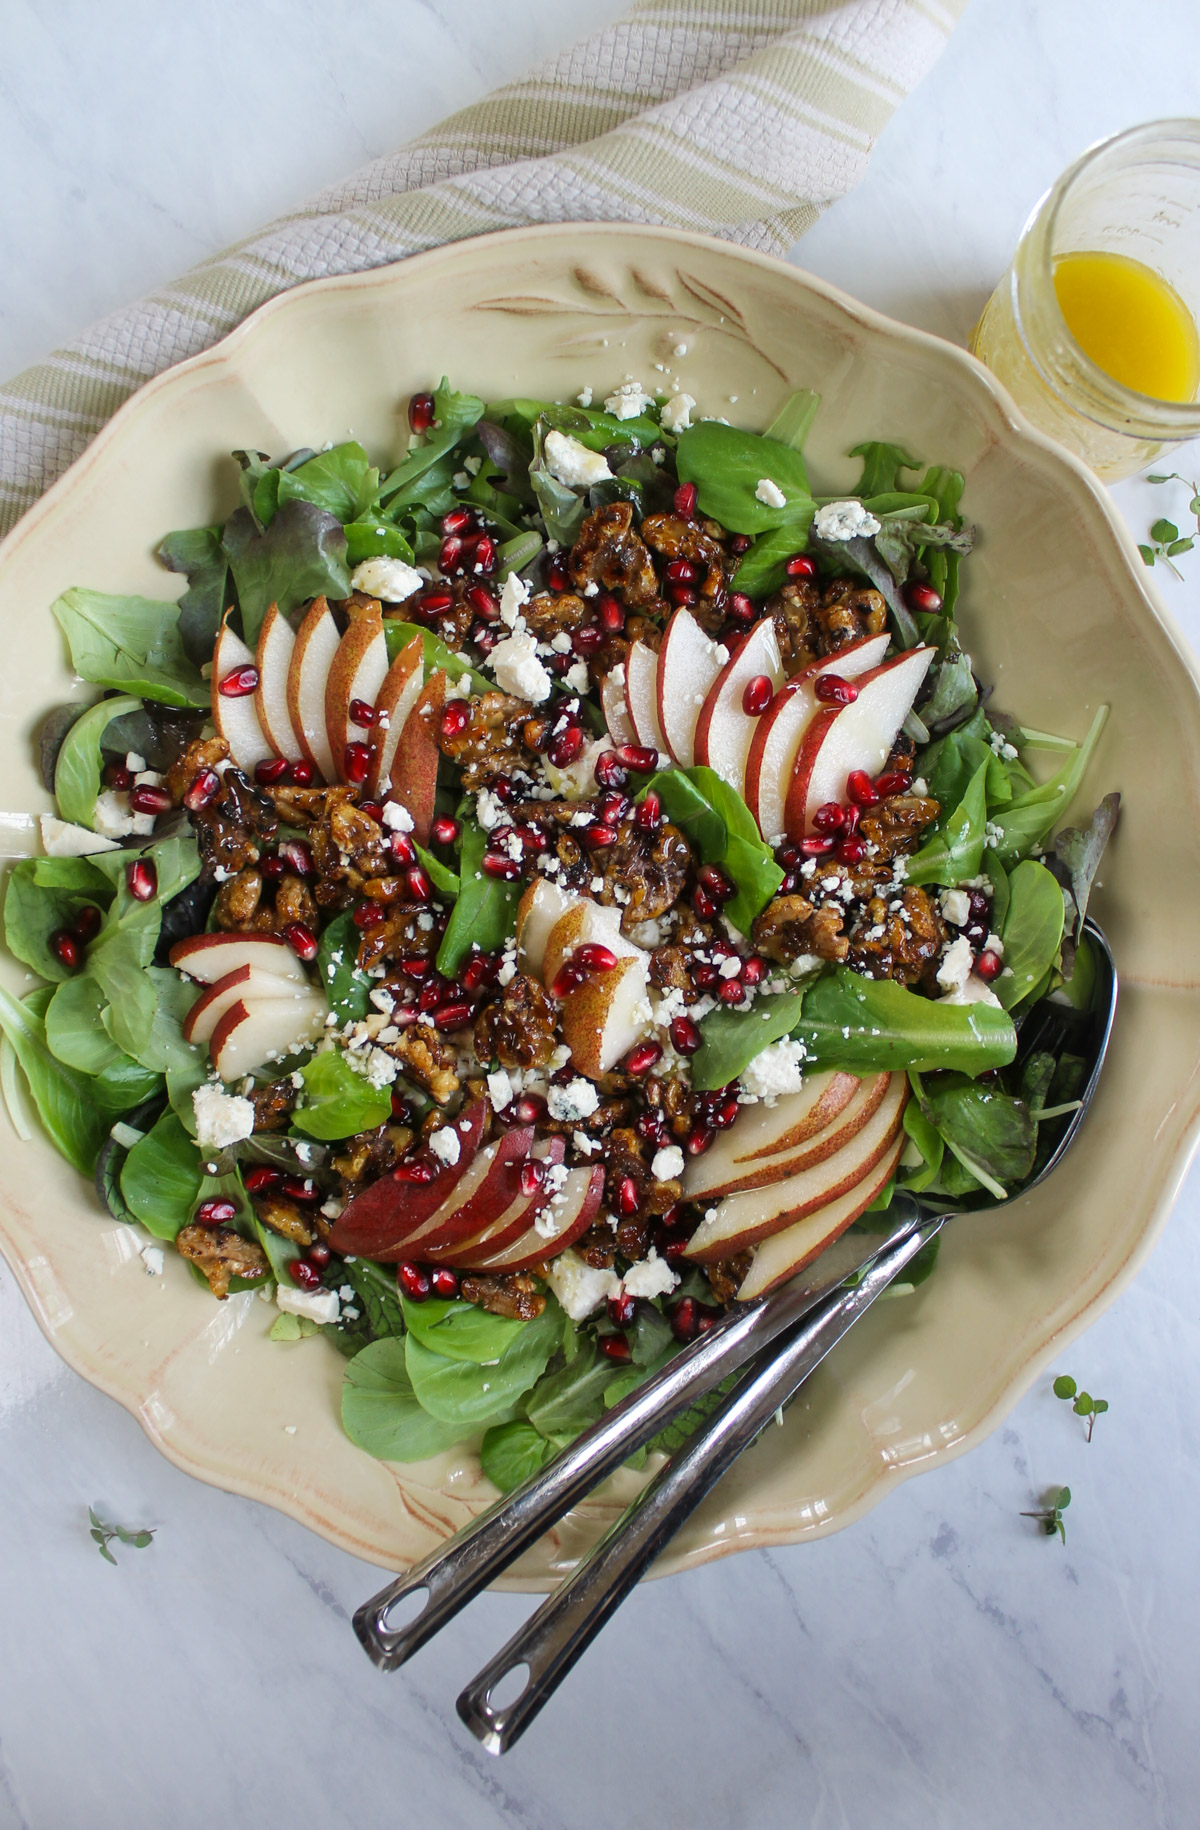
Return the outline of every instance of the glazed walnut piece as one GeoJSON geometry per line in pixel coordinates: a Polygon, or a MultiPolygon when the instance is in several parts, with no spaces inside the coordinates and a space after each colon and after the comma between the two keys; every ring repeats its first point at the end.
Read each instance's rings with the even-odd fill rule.
{"type": "Polygon", "coordinates": [[[816,619],[820,601],[820,589],[814,580],[800,579],[787,583],[767,600],[764,610],[772,617],[784,667],[791,673],[808,665],[816,658],[818,637],[816,619]]]}
{"type": "Polygon", "coordinates": [[[473,793],[500,780],[510,780],[528,770],[529,760],[521,737],[530,712],[529,704],[519,698],[497,691],[490,691],[461,702],[468,707],[469,717],[462,731],[438,731],[439,748],[461,771],[463,790],[473,793]]]}
{"type": "Polygon", "coordinates": [[[490,1003],[479,1015],[474,1028],[475,1052],[481,1063],[498,1061],[501,1066],[526,1069],[544,1066],[555,1049],[556,1005],[538,983],[518,973],[504,989],[499,1001],[490,1003]]]}
{"type": "Polygon", "coordinates": [[[909,886],[897,897],[874,896],[856,912],[850,932],[848,962],[853,969],[876,978],[889,978],[908,986],[917,985],[934,997],[940,992],[936,980],[937,966],[949,935],[933,896],[923,887],[909,886]],[[892,909],[891,902],[901,901],[902,909],[892,909]]]}
{"type": "Polygon", "coordinates": [[[899,795],[882,802],[878,806],[863,810],[859,829],[862,835],[875,849],[870,856],[877,863],[912,852],[919,846],[923,831],[938,819],[941,805],[934,798],[912,795],[899,795]]]}
{"type": "Polygon", "coordinates": [[[251,1280],[266,1277],[270,1268],[266,1254],[258,1244],[248,1241],[232,1229],[221,1226],[214,1228],[193,1222],[185,1226],[177,1236],[175,1243],[180,1254],[199,1269],[207,1279],[214,1294],[221,1300],[228,1295],[231,1278],[235,1276],[251,1280]]]}
{"type": "Polygon", "coordinates": [[[419,1024],[404,1031],[400,1037],[388,1050],[399,1062],[404,1076],[426,1090],[438,1104],[445,1104],[459,1090],[460,1082],[456,1070],[457,1053],[449,1044],[441,1040],[429,1026],[419,1024]]]}
{"type": "Polygon", "coordinates": [[[255,1210],[258,1217],[270,1230],[302,1250],[314,1244],[316,1234],[308,1219],[302,1214],[300,1208],[292,1201],[268,1194],[255,1202],[255,1210]]]}
{"type": "Polygon", "coordinates": [[[616,843],[596,855],[603,860],[603,887],[598,898],[604,904],[622,908],[621,930],[628,933],[641,922],[662,915],[675,904],[683,890],[692,856],[689,843],[678,828],[666,822],[656,833],[646,833],[627,818],[618,826],[616,843]]]}
{"type": "Polygon", "coordinates": [[[792,894],[775,898],[756,919],[753,926],[753,939],[756,949],[771,959],[788,962],[810,955],[827,960],[840,962],[846,960],[850,946],[842,931],[844,915],[840,906],[829,905],[818,909],[802,895],[792,894]]]}
{"type": "Polygon", "coordinates": [[[539,641],[551,642],[556,635],[578,629],[590,618],[589,606],[582,597],[574,593],[539,592],[524,605],[521,612],[530,631],[539,641]]]}
{"type": "Polygon", "coordinates": [[[639,534],[632,530],[633,505],[619,500],[595,510],[585,518],[578,537],[569,555],[568,567],[572,581],[581,593],[589,583],[603,590],[619,594],[627,606],[647,605],[658,596],[658,582],[649,550],[639,534]]]}
{"type": "Polygon", "coordinates": [[[473,1274],[463,1278],[460,1291],[463,1300],[475,1304],[490,1313],[514,1320],[528,1320],[539,1316],[545,1308],[545,1298],[532,1278],[523,1272],[498,1276],[473,1274]]]}
{"type": "Polygon", "coordinates": [[[886,626],[887,612],[885,601],[879,592],[853,577],[841,577],[830,580],[822,592],[820,603],[813,614],[817,632],[817,654],[823,656],[829,655],[866,636],[882,633],[886,626]]]}

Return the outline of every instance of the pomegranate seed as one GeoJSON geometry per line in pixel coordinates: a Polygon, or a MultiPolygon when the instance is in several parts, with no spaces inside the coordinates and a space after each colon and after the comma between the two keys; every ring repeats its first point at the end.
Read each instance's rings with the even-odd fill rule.
{"type": "Polygon", "coordinates": [[[736,1095],[731,1095],[716,1105],[711,1114],[711,1123],[715,1129],[722,1130],[729,1128],[737,1119],[740,1109],[739,1101],[736,1095]]]}
{"type": "Polygon", "coordinates": [[[699,1332],[699,1306],[693,1297],[683,1297],[674,1307],[670,1315],[670,1325],[677,1340],[684,1343],[691,1341],[699,1332]]]}
{"type": "Polygon", "coordinates": [[[434,979],[424,985],[418,998],[418,1011],[429,1014],[444,1000],[448,985],[440,974],[435,974],[434,979]]]}
{"type": "Polygon", "coordinates": [[[431,967],[428,959],[418,957],[416,958],[402,958],[399,963],[401,971],[410,979],[416,982],[424,981],[428,977],[431,967]]]}
{"type": "Polygon", "coordinates": [[[742,703],[744,712],[749,716],[760,716],[769,706],[774,696],[774,689],[770,678],[765,675],[754,676],[748,683],[743,694],[742,703]]]}
{"type": "Polygon", "coordinates": [[[610,634],[620,633],[624,628],[626,619],[625,610],[614,596],[604,592],[597,600],[596,609],[601,629],[610,634]]]}
{"type": "Polygon", "coordinates": [[[588,972],[610,972],[618,966],[618,956],[608,947],[601,943],[587,942],[576,948],[573,959],[588,972]]]}
{"type": "Polygon", "coordinates": [[[482,534],[476,543],[474,557],[474,570],[481,575],[487,575],[495,570],[497,559],[497,550],[495,542],[489,534],[482,534]]]}
{"type": "Polygon", "coordinates": [[[721,1002],[735,1006],[744,1002],[746,995],[746,989],[740,978],[730,978],[722,980],[718,996],[721,1002]]]}
{"type": "Polygon", "coordinates": [[[585,842],[593,848],[604,848],[613,844],[617,841],[618,833],[610,826],[598,820],[584,829],[583,835],[585,842]]]}
{"type": "Polygon", "coordinates": [[[695,583],[698,577],[697,567],[685,559],[677,559],[669,562],[664,569],[664,575],[668,580],[690,584],[695,583]]]}
{"type": "Polygon", "coordinates": [[[582,751],[584,743],[584,732],[579,725],[569,727],[551,740],[547,750],[548,761],[556,768],[566,769],[577,760],[582,751]]]}
{"type": "Polygon", "coordinates": [[[550,987],[551,995],[558,999],[562,999],[585,982],[587,975],[586,968],[572,960],[562,965],[555,975],[550,987]]]}
{"type": "MultiPolygon", "coordinates": [[[[183,804],[186,809],[196,812],[211,804],[217,797],[221,789],[221,778],[214,769],[203,769],[195,777],[183,796],[183,804]]],[[[132,786],[132,777],[130,777],[128,786],[132,786]]]]}
{"type": "Polygon", "coordinates": [[[451,816],[441,816],[433,821],[431,827],[431,836],[435,842],[449,847],[458,839],[461,829],[458,821],[451,816]]]}
{"type": "Polygon", "coordinates": [[[425,903],[431,900],[433,892],[431,880],[423,868],[419,864],[408,867],[405,873],[405,881],[409,896],[414,902],[425,903]]]}
{"type": "Polygon", "coordinates": [[[283,1178],[281,1171],[266,1165],[259,1165],[245,1173],[244,1182],[247,1192],[251,1194],[261,1194],[273,1191],[281,1185],[283,1178]]]}
{"type": "Polygon", "coordinates": [[[278,856],[295,875],[306,877],[314,874],[315,868],[311,849],[307,841],[295,839],[282,840],[278,846],[278,856]]]}
{"type": "Polygon", "coordinates": [[[232,698],[239,698],[251,695],[257,690],[259,683],[259,675],[257,667],[249,663],[232,670],[218,682],[218,691],[221,696],[232,698]]]}
{"type": "Polygon", "coordinates": [[[566,563],[561,555],[554,555],[547,569],[547,585],[550,590],[559,593],[566,591],[569,581],[566,563]]]}
{"type": "Polygon", "coordinates": [[[696,509],[698,497],[698,490],[695,482],[686,482],[677,488],[674,495],[674,508],[676,513],[686,519],[692,518],[696,509]]]}
{"type": "Polygon", "coordinates": [[[589,625],[571,632],[572,649],[577,656],[586,657],[595,653],[600,649],[604,641],[604,631],[596,625],[589,625]]]}
{"type": "Polygon", "coordinates": [[[134,773],[122,764],[111,763],[105,766],[104,777],[106,785],[117,791],[126,791],[133,786],[134,773]]]}
{"type": "Polygon", "coordinates": [[[410,1261],[401,1261],[397,1267],[397,1282],[400,1289],[411,1301],[422,1302],[427,1299],[431,1291],[431,1280],[429,1275],[422,1267],[410,1261]]]}
{"type": "Polygon", "coordinates": [[[799,850],[805,858],[818,858],[828,856],[833,850],[836,840],[831,836],[825,835],[805,838],[800,843],[799,850]]]}
{"type": "Polygon", "coordinates": [[[881,799],[891,798],[908,792],[911,786],[911,776],[902,771],[889,771],[876,778],[874,785],[881,799]]]}
{"type": "Polygon", "coordinates": [[[522,864],[502,854],[486,852],[481,861],[481,868],[486,874],[503,881],[515,881],[522,876],[523,868],[522,864]]]}
{"type": "Polygon", "coordinates": [[[408,834],[399,830],[393,830],[388,841],[389,849],[392,857],[401,867],[416,864],[416,852],[414,843],[408,834]]]}
{"type": "Polygon", "coordinates": [[[615,790],[624,787],[628,779],[628,773],[615,750],[604,750],[597,756],[593,770],[594,779],[602,787],[615,790]]]}
{"type": "Polygon", "coordinates": [[[527,1093],[520,1096],[513,1108],[515,1118],[523,1125],[537,1123],[547,1112],[547,1102],[542,1095],[527,1093]]]}
{"type": "Polygon", "coordinates": [[[850,835],[858,830],[862,810],[857,804],[851,804],[843,808],[843,831],[845,835],[850,835]]]}
{"type": "Polygon", "coordinates": [[[359,802],[359,811],[379,824],[382,824],[382,804],[376,800],[369,799],[359,802]]]}
{"type": "Polygon", "coordinates": [[[792,845],[784,845],[779,850],[777,855],[780,864],[789,869],[793,869],[802,862],[802,855],[797,847],[792,845]]]}
{"type": "Polygon", "coordinates": [[[471,715],[468,704],[461,700],[456,700],[445,706],[440,719],[440,731],[443,739],[451,740],[463,733],[469,724],[471,715]]]}
{"type": "Polygon", "coordinates": [[[306,923],[296,922],[288,925],[284,930],[284,936],[288,943],[301,961],[309,962],[316,958],[318,947],[317,937],[306,923]]]}
{"type": "Polygon", "coordinates": [[[755,607],[751,599],[743,593],[734,592],[730,594],[726,608],[729,615],[737,621],[749,622],[754,620],[756,615],[755,607]]]}
{"type": "Polygon", "coordinates": [[[443,516],[441,523],[441,532],[445,535],[459,535],[474,525],[474,516],[470,509],[460,506],[450,511],[443,516]]]}
{"type": "Polygon", "coordinates": [[[285,1176],[282,1186],[282,1192],[290,1199],[306,1203],[313,1203],[320,1200],[320,1192],[312,1177],[285,1176]]]}
{"type": "Polygon", "coordinates": [[[632,1176],[625,1176],[619,1181],[614,1204],[619,1212],[627,1217],[637,1212],[640,1200],[637,1182],[632,1176]]]}
{"type": "Polygon", "coordinates": [[[471,639],[478,650],[484,655],[489,654],[499,641],[500,637],[496,630],[487,625],[479,624],[474,626],[471,635],[471,639]]]}
{"type": "Polygon", "coordinates": [[[452,609],[454,605],[454,597],[452,592],[442,589],[433,589],[424,592],[416,599],[415,606],[417,612],[426,618],[432,618],[452,609]]]}
{"type": "Polygon", "coordinates": [[[904,593],[905,599],[911,609],[924,613],[937,614],[941,612],[943,601],[941,595],[930,586],[917,583],[911,583],[905,587],[904,593]]]}
{"type": "Polygon", "coordinates": [[[711,1145],[714,1133],[710,1127],[703,1125],[696,1125],[685,1140],[684,1147],[688,1154],[694,1156],[704,1153],[711,1145]]]}
{"type": "Polygon", "coordinates": [[[312,785],[315,775],[314,765],[305,758],[294,762],[291,766],[291,775],[292,785],[304,788],[312,785]]]}
{"type": "Polygon", "coordinates": [[[862,837],[857,835],[848,835],[840,840],[836,849],[836,855],[839,861],[848,864],[855,864],[861,862],[866,855],[866,843],[862,837]]]}
{"type": "Polygon", "coordinates": [[[364,783],[370,771],[370,752],[366,744],[351,742],[346,745],[343,756],[343,773],[348,783],[357,784],[364,783]]]}
{"type": "Polygon", "coordinates": [[[813,817],[813,825],[819,833],[836,833],[841,831],[845,824],[845,812],[839,804],[830,802],[819,807],[813,817]]]}
{"type": "Polygon", "coordinates": [[[682,1055],[692,1055],[700,1048],[702,1039],[697,1024],[689,1017],[680,1015],[672,1020],[669,1027],[670,1040],[675,1051],[682,1055]]]}
{"type": "Polygon", "coordinates": [[[707,990],[718,984],[720,980],[719,970],[716,966],[708,964],[702,964],[694,967],[691,972],[691,976],[695,985],[700,989],[707,990]]]}
{"type": "Polygon", "coordinates": [[[715,865],[709,864],[701,867],[697,874],[700,883],[713,899],[722,904],[732,899],[736,892],[735,886],[723,870],[715,865]]]}
{"type": "Polygon", "coordinates": [[[376,926],[386,919],[386,912],[380,904],[367,901],[356,906],[352,913],[352,919],[355,925],[362,931],[376,926]]]}
{"type": "Polygon", "coordinates": [[[979,954],[975,961],[974,968],[975,973],[986,982],[990,982],[998,977],[1003,969],[1003,962],[999,955],[989,950],[985,950],[979,954]]]}
{"type": "Polygon", "coordinates": [[[786,562],[785,569],[786,574],[789,578],[806,577],[812,577],[816,575],[816,565],[812,558],[805,555],[795,555],[786,562]]]}
{"type": "Polygon", "coordinates": [[[445,1032],[459,1031],[472,1021],[474,1010],[469,1000],[461,999],[448,1002],[437,1007],[433,1013],[434,1025],[445,1032]]]}
{"type": "Polygon", "coordinates": [[[753,542],[751,537],[739,534],[732,537],[729,542],[730,550],[735,556],[741,556],[748,552],[753,542]]]}
{"type": "Polygon", "coordinates": [[[279,855],[267,854],[260,857],[258,869],[262,876],[270,880],[280,880],[286,873],[286,866],[284,861],[279,855]]]}
{"type": "Polygon", "coordinates": [[[627,1054],[622,1064],[624,1071],[634,1077],[640,1077],[650,1071],[663,1056],[663,1048],[658,1042],[646,1041],[634,1046],[627,1054]]]}
{"type": "Polygon", "coordinates": [[[428,1186],[434,1179],[438,1169],[432,1161],[418,1157],[410,1159],[397,1165],[392,1172],[392,1176],[397,1182],[419,1186],[428,1186]]]}
{"type": "Polygon", "coordinates": [[[350,721],[357,726],[364,728],[372,728],[376,723],[376,711],[372,704],[360,698],[350,700],[349,711],[350,721]]]}
{"type": "Polygon", "coordinates": [[[656,832],[663,823],[661,798],[655,791],[649,791],[634,811],[634,823],[641,831],[656,832]]]}
{"type": "Polygon", "coordinates": [[[329,1246],[322,1242],[317,1241],[305,1252],[305,1261],[319,1272],[327,1268],[331,1260],[332,1254],[329,1246]]]}
{"type": "Polygon", "coordinates": [[[496,598],[484,585],[476,583],[469,586],[464,593],[466,603],[481,617],[488,623],[498,620],[499,608],[496,598]]]}
{"type": "Polygon", "coordinates": [[[696,914],[700,919],[708,921],[714,920],[719,912],[719,903],[703,887],[698,886],[692,893],[691,904],[696,914]]]}
{"type": "Polygon", "coordinates": [[[450,536],[443,539],[440,546],[438,563],[440,571],[444,574],[450,574],[458,565],[463,555],[464,541],[456,536],[450,536]]]}
{"type": "Polygon", "coordinates": [[[597,807],[597,816],[601,823],[607,826],[618,826],[630,807],[628,797],[616,791],[611,791],[600,798],[597,807]]]}
{"type": "Polygon", "coordinates": [[[432,424],[435,411],[435,403],[433,395],[429,393],[418,393],[411,396],[408,405],[408,423],[412,432],[419,435],[427,431],[432,424]]]}
{"type": "Polygon", "coordinates": [[[231,1199],[216,1197],[203,1201],[196,1209],[194,1219],[197,1223],[208,1226],[224,1224],[234,1219],[236,1212],[236,1205],[231,1199]]]}
{"type": "Polygon", "coordinates": [[[85,945],[94,937],[101,927],[103,918],[101,911],[96,905],[86,904],[78,911],[71,931],[76,940],[85,945]]]}
{"type": "Polygon", "coordinates": [[[628,1328],[634,1319],[635,1309],[635,1299],[622,1288],[616,1295],[609,1297],[607,1307],[609,1316],[614,1325],[622,1330],[628,1328]]]}
{"type": "Polygon", "coordinates": [[[660,1114],[654,1111],[648,1111],[640,1114],[635,1124],[638,1135],[645,1140],[654,1143],[656,1148],[668,1142],[667,1124],[660,1114]]]}
{"type": "Polygon", "coordinates": [[[696,591],[690,586],[685,584],[670,582],[664,588],[664,595],[675,605],[681,607],[690,607],[696,603],[696,591]]]}
{"type": "Polygon", "coordinates": [[[846,791],[849,799],[860,807],[876,805],[880,798],[878,791],[865,770],[854,770],[847,777],[846,791]]]}
{"type": "Polygon", "coordinates": [[[528,1159],[520,1165],[519,1185],[521,1194],[528,1197],[535,1196],[544,1185],[546,1177],[546,1162],[539,1159],[528,1159]]]}
{"type": "Polygon", "coordinates": [[[147,784],[134,786],[129,795],[131,809],[136,812],[152,814],[156,817],[169,811],[172,805],[171,795],[164,789],[147,784]]]}
{"type": "Polygon", "coordinates": [[[391,1116],[394,1121],[400,1124],[408,1122],[412,1116],[412,1111],[410,1103],[402,1094],[393,1090],[391,1094],[391,1116]]]}
{"type": "Polygon", "coordinates": [[[141,902],[147,902],[153,899],[157,892],[157,868],[152,859],[139,859],[131,862],[126,868],[126,885],[131,897],[141,902]]]}
{"type": "Polygon", "coordinates": [[[598,1344],[602,1353],[612,1361],[623,1364],[631,1361],[632,1351],[629,1341],[624,1334],[613,1334],[601,1337],[598,1344]]]}
{"type": "Polygon", "coordinates": [[[745,958],[742,963],[741,977],[743,982],[749,985],[754,985],[761,982],[766,970],[766,963],[759,955],[752,955],[745,958]]]}
{"type": "Polygon", "coordinates": [[[50,935],[48,944],[51,951],[63,966],[72,971],[80,963],[81,953],[80,944],[74,935],[64,929],[56,931],[50,935]]]}
{"type": "Polygon", "coordinates": [[[819,675],[814,684],[814,694],[821,703],[843,706],[854,702],[858,695],[858,688],[853,682],[831,672],[819,675]]]}
{"type": "Polygon", "coordinates": [[[457,1273],[448,1267],[437,1267],[430,1272],[430,1282],[433,1294],[441,1299],[452,1300],[459,1295],[459,1281],[457,1273]]]}
{"type": "Polygon", "coordinates": [[[674,1265],[685,1257],[690,1236],[686,1231],[676,1236],[660,1235],[657,1244],[659,1255],[670,1264],[674,1265]]]}
{"type": "MultiPolygon", "coordinates": [[[[287,759],[282,757],[263,759],[254,766],[254,779],[260,786],[271,786],[284,782],[290,774],[290,765],[287,759]]],[[[183,804],[191,805],[186,795],[183,804]]]]}
{"type": "Polygon", "coordinates": [[[654,772],[658,765],[658,753],[653,747],[639,745],[621,745],[615,752],[619,762],[627,769],[634,773],[649,774],[654,772]]]}

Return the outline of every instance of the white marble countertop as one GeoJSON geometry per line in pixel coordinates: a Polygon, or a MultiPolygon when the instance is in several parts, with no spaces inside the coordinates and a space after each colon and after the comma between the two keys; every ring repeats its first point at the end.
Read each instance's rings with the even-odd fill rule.
{"type": "MultiPolygon", "coordinates": [[[[1132,1287],[1061,1362],[1112,1406],[1091,1443],[1043,1379],[981,1449],[901,1487],[857,1526],[817,1544],[736,1558],[644,1589],[631,1599],[518,1750],[497,1764],[454,1718],[454,1694],[529,1608],[520,1597],[486,1596],[399,1676],[380,1678],[355,1645],[348,1617],[379,1575],[274,1512],[195,1483],[161,1460],[130,1417],[59,1363],[0,1264],[0,1826],[42,1830],[198,1829],[211,1823],[334,1830],[378,1816],[459,1829],[591,1830],[596,1824],[980,1830],[1061,1825],[1126,1830],[1197,1822],[1200,1607],[1193,1523],[1200,1509],[1199,1179],[1192,1175],[1153,1258],[1132,1287]],[[121,1519],[159,1528],[153,1547],[106,1567],[86,1534],[91,1500],[121,1519]],[[1065,1549],[1017,1516],[1051,1482],[1073,1487],[1065,1549]]],[[[8,0],[0,88],[0,374],[10,373],[86,324],[620,11],[615,0],[344,0],[335,10],[304,0],[204,0],[184,11],[135,0],[41,6],[8,0]]],[[[1143,119],[1195,112],[1199,28],[1192,0],[973,0],[945,57],[884,133],[865,182],[805,239],[794,258],[885,311],[961,342],[1010,252],[1026,212],[1046,184],[1092,139],[1143,119]]],[[[1200,553],[1164,595],[1193,640],[1200,636],[1200,553]]],[[[1118,493],[1135,533],[1185,503],[1135,482],[1118,493]]]]}

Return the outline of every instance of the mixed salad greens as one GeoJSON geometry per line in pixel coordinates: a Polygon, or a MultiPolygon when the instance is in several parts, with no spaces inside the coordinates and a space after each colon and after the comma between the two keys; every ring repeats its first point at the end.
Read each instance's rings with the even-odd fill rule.
{"type": "MultiPolygon", "coordinates": [[[[44,851],[9,872],[3,913],[7,948],[39,981],[21,997],[0,986],[0,1086],[19,1135],[36,1119],[116,1219],[177,1247],[196,1279],[222,1298],[253,1290],[275,1302],[274,1341],[325,1333],[347,1357],[342,1420],[355,1443],[387,1460],[422,1460],[469,1438],[502,1489],[543,1463],[744,1292],[758,1242],[832,1203],[789,1197],[705,1258],[688,1255],[700,1227],[812,1166],[787,1138],[763,1152],[777,1174],[708,1179],[716,1193],[689,1198],[706,1153],[819,1084],[894,1102],[886,1143],[857,1172],[864,1198],[846,1224],[878,1231],[898,1186],[950,1207],[1019,1192],[1074,1106],[1095,965],[1082,923],[1119,797],[1064,827],[1103,728],[1104,707],[1079,741],[1031,729],[993,706],[959,631],[960,568],[972,545],[959,474],[880,440],[855,447],[862,475],[848,496],[821,495],[803,456],[819,397],[794,393],[761,435],[623,383],[602,408],[518,398],[489,403],[443,384],[409,403],[409,449],[386,474],[355,441],[275,460],[239,451],[241,504],[223,524],[167,534],[158,557],[188,582],[177,604],[74,588],[53,604],[75,670],[100,696],[51,710],[43,725],[44,851]],[[926,671],[872,766],[783,833],[761,827],[745,761],[727,768],[713,731],[776,712],[805,683],[825,735],[888,666],[917,650],[926,671]],[[326,628],[335,647],[359,627],[357,694],[343,691],[334,780],[321,783],[296,655],[326,628]],[[659,740],[670,624],[686,616],[713,650],[700,693],[713,719],[677,757],[659,740]],[[195,1012],[219,979],[204,958],[223,957],[260,1000],[261,1060],[229,1041],[233,990],[206,1031],[195,1012]],[[273,744],[266,644],[284,623],[289,739],[273,744]],[[660,698],[637,703],[634,648],[648,652],[660,698]],[[495,1198],[453,1208],[473,1161],[495,1198]],[[772,658],[744,685],[734,672],[744,640],[772,658]],[[386,703],[407,721],[381,778],[386,703]],[[308,1011],[303,1039],[267,1020],[286,1005],[308,1011]],[[638,975],[639,998],[619,1011],[613,986],[638,975]],[[533,890],[554,918],[535,946],[533,890]],[[888,658],[853,678],[850,652],[888,658]],[[574,1189],[573,1231],[553,1216],[574,1189]],[[573,941],[548,959],[574,908],[573,941]]],[[[696,1412],[653,1445],[670,1450],[696,1425],[696,1412]]]]}

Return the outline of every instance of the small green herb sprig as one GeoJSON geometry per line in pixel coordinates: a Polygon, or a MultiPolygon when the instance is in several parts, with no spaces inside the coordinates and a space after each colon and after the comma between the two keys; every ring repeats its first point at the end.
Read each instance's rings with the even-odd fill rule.
{"type": "Polygon", "coordinates": [[[138,1549],[147,1547],[155,1535],[153,1529],[130,1530],[121,1526],[106,1524],[98,1515],[94,1507],[89,1507],[90,1535],[97,1545],[102,1558],[115,1566],[116,1560],[109,1548],[110,1543],[115,1540],[138,1549]]]}
{"type": "Polygon", "coordinates": [[[1068,1486],[1047,1490],[1042,1508],[1032,1511],[1023,1511],[1020,1516],[1036,1519],[1045,1535],[1052,1537],[1057,1533],[1065,1546],[1065,1528],[1062,1514],[1070,1504],[1071,1494],[1068,1486]]]}
{"type": "Polygon", "coordinates": [[[1146,480],[1155,485],[1177,481],[1183,483],[1190,492],[1189,512],[1197,518],[1197,535],[1181,535],[1178,526],[1164,518],[1157,520],[1150,529],[1150,544],[1139,544],[1139,551],[1146,565],[1151,567],[1160,560],[1182,580],[1182,574],[1173,559],[1191,550],[1200,536],[1200,489],[1197,484],[1175,473],[1149,475],[1146,480]]]}
{"type": "Polygon", "coordinates": [[[1075,1379],[1069,1375],[1059,1375],[1052,1384],[1055,1397],[1065,1401],[1071,1401],[1074,1414],[1087,1419],[1087,1442],[1091,1441],[1096,1418],[1109,1409],[1107,1400],[1093,1398],[1087,1391],[1078,1389],[1075,1379]]]}

